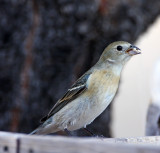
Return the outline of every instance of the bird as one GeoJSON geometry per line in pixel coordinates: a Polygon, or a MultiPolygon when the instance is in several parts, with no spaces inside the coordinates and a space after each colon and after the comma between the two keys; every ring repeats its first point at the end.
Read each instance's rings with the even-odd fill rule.
{"type": "Polygon", "coordinates": [[[129,59],[133,56],[141,53],[141,50],[137,47],[125,41],[117,41],[108,45],[104,50],[97,63],[92,67],[77,80],[67,91],[62,98],[59,99],[46,116],[41,119],[41,125],[36,129],[29,134],[34,135],[32,134],[42,135],[54,133],[60,131],[72,131],[77,130],[82,128],[86,128],[87,125],[91,124],[94,120],[96,118],[104,111],[111,102],[116,94],[119,84],[120,77],[122,69],[129,59]]]}

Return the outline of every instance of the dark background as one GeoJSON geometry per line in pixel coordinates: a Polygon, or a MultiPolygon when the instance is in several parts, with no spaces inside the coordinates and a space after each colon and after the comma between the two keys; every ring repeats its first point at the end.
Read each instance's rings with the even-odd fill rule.
{"type": "MultiPolygon", "coordinates": [[[[158,0],[108,0],[51,0],[0,0],[0,130],[28,133],[38,126],[40,118],[47,114],[53,105],[65,92],[72,84],[77,79],[97,61],[104,48],[113,41],[122,40],[134,43],[141,34],[146,31],[148,27],[152,24],[160,12],[160,1],[158,0]]],[[[91,131],[98,135],[111,136],[110,124],[111,118],[110,113],[111,109],[108,109],[90,125],[88,127],[91,131]]],[[[80,130],[72,134],[76,135],[87,135],[80,130]]],[[[57,134],[64,134],[60,132],[57,134]]]]}

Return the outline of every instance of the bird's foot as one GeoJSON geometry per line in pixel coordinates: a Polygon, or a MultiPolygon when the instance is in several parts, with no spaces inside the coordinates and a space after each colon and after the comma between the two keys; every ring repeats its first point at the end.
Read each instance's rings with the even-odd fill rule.
{"type": "Polygon", "coordinates": [[[97,135],[93,133],[89,130],[87,128],[83,128],[85,131],[93,137],[98,138],[106,138],[102,135],[97,135]]]}
{"type": "Polygon", "coordinates": [[[102,140],[105,138],[103,135],[95,135],[92,137],[97,138],[98,138],[102,140]]]}
{"type": "Polygon", "coordinates": [[[95,137],[95,134],[91,132],[91,131],[86,128],[83,128],[89,135],[95,137]]]}

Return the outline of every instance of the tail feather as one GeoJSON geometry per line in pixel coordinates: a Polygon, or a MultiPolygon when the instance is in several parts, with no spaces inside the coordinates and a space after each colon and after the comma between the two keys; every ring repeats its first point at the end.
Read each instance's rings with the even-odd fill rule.
{"type": "Polygon", "coordinates": [[[37,129],[36,129],[30,133],[29,134],[29,135],[33,135],[37,134],[37,129]]]}
{"type": "Polygon", "coordinates": [[[29,134],[30,135],[44,135],[52,133],[53,132],[50,132],[44,129],[36,129],[29,134]]]}
{"type": "Polygon", "coordinates": [[[47,134],[46,128],[44,127],[42,126],[44,125],[40,125],[40,126],[29,134],[30,135],[38,135],[47,134]]]}
{"type": "Polygon", "coordinates": [[[54,133],[60,130],[61,129],[56,128],[58,127],[51,126],[53,125],[47,126],[42,125],[40,126],[29,134],[30,135],[43,135],[47,134],[54,133]]]}
{"type": "Polygon", "coordinates": [[[58,128],[60,127],[56,125],[58,124],[54,124],[55,122],[51,119],[53,118],[51,118],[47,120],[39,126],[39,127],[29,134],[30,135],[43,135],[58,132],[56,131],[62,130],[58,128]]]}

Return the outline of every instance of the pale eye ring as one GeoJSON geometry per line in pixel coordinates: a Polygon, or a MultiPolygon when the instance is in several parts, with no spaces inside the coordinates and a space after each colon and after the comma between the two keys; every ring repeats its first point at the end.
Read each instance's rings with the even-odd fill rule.
{"type": "Polygon", "coordinates": [[[117,45],[117,50],[120,51],[124,48],[123,47],[119,45],[118,47],[117,45]]]}

